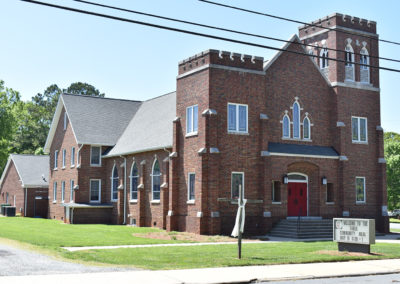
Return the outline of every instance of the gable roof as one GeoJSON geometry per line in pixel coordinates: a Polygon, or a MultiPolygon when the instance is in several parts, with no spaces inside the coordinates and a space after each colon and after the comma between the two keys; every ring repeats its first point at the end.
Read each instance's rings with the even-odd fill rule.
{"type": "Polygon", "coordinates": [[[105,157],[108,157],[124,155],[141,152],[166,148],[171,148],[173,143],[173,121],[176,116],[176,91],[168,94],[145,101],[142,104],[118,141],[115,146],[105,157]]]}
{"type": "Polygon", "coordinates": [[[136,112],[139,108],[142,102],[136,101],[87,96],[66,94],[62,94],[59,99],[52,123],[46,142],[44,150],[47,154],[50,150],[50,146],[54,137],[57,126],[60,119],[63,107],[65,108],[70,124],[78,144],[93,144],[109,146],[115,145],[117,141],[136,112]]]}
{"type": "Polygon", "coordinates": [[[49,173],[49,155],[33,155],[15,154],[11,154],[8,159],[7,163],[0,180],[0,186],[1,186],[12,161],[20,178],[21,183],[22,187],[48,187],[49,173]]]}
{"type": "MultiPolygon", "coordinates": [[[[288,40],[281,48],[281,50],[276,52],[273,57],[264,64],[264,72],[268,72],[267,71],[273,64],[284,52],[284,50],[287,50],[292,43],[295,42],[302,43],[300,39],[297,34],[293,34],[288,40]]],[[[331,86],[331,82],[329,80],[321,70],[317,64],[312,56],[308,56],[311,61],[329,86],[331,86]]],[[[307,53],[307,51],[304,45],[300,45],[305,53],[307,53]]]]}

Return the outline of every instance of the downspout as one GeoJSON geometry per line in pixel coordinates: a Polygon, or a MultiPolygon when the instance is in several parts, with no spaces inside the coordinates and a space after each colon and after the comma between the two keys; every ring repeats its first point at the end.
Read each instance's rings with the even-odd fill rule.
{"type": "Polygon", "coordinates": [[[27,203],[27,188],[25,188],[25,197],[24,212],[24,217],[26,217],[27,203]]]}
{"type": "Polygon", "coordinates": [[[127,161],[126,157],[120,156],[120,157],[124,159],[124,194],[123,203],[124,201],[123,208],[124,215],[123,218],[123,225],[126,225],[126,194],[127,176],[126,177],[127,173],[126,167],[127,169],[127,165],[126,161],[127,161]]]}

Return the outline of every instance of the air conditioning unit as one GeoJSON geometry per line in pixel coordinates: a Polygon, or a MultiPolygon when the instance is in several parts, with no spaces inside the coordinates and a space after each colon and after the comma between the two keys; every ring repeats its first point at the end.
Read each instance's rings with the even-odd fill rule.
{"type": "Polygon", "coordinates": [[[14,206],[8,206],[3,208],[5,208],[5,213],[4,215],[8,217],[15,217],[16,215],[16,207],[14,206]]]}

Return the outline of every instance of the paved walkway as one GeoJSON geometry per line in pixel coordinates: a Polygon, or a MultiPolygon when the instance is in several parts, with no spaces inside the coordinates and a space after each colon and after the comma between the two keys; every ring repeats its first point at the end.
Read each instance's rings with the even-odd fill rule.
{"type": "MultiPolygon", "coordinates": [[[[65,249],[72,252],[76,251],[96,249],[106,249],[129,248],[138,248],[155,247],[184,246],[192,246],[215,245],[222,245],[220,244],[229,245],[236,245],[238,242],[210,242],[206,243],[184,243],[162,244],[158,244],[136,245],[128,245],[106,246],[100,246],[78,247],[62,247],[65,249]]],[[[331,238],[307,239],[296,239],[286,238],[272,237],[268,237],[269,240],[262,241],[243,241],[242,244],[253,244],[266,243],[264,244],[272,243],[294,241],[294,242],[315,241],[327,241],[332,240],[331,238]]],[[[398,234],[389,234],[382,236],[376,237],[376,243],[391,243],[400,244],[400,233],[398,234]]]]}
{"type": "Polygon", "coordinates": [[[267,281],[304,279],[313,279],[333,277],[355,276],[383,274],[400,273],[400,259],[393,259],[391,260],[355,261],[346,262],[299,264],[274,265],[260,266],[236,267],[178,270],[160,271],[137,271],[105,273],[93,273],[79,274],[32,276],[1,277],[1,283],[14,284],[22,284],[27,283],[32,284],[55,283],[59,284],[82,283],[87,283],[106,284],[113,283],[170,284],[192,283],[203,284],[226,283],[245,283],[267,281]]]}

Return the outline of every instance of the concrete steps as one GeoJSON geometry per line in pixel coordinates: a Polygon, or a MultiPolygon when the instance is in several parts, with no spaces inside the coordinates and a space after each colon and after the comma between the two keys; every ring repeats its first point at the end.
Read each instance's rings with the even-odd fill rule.
{"type": "Polygon", "coordinates": [[[309,219],[303,218],[298,221],[296,218],[282,220],[273,227],[269,234],[271,236],[277,237],[294,238],[300,239],[317,238],[332,238],[333,234],[333,221],[330,219],[309,219]]]}

